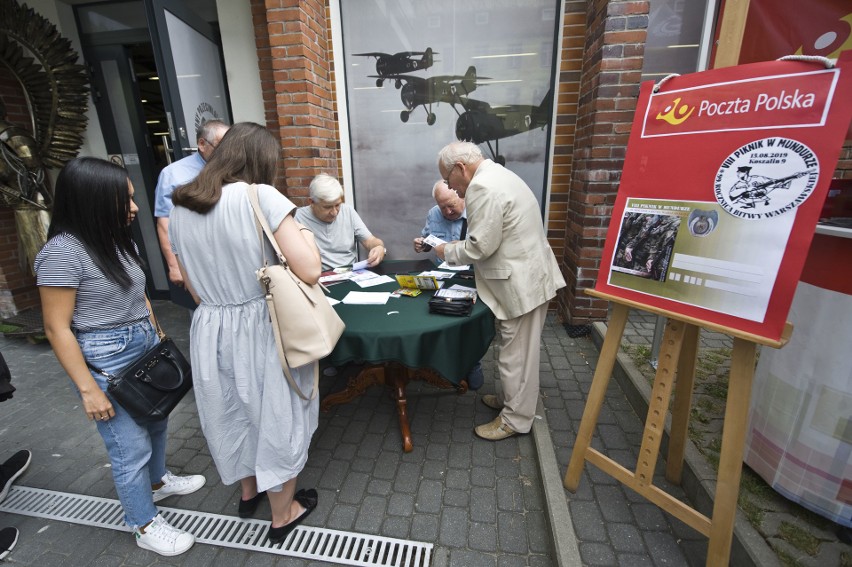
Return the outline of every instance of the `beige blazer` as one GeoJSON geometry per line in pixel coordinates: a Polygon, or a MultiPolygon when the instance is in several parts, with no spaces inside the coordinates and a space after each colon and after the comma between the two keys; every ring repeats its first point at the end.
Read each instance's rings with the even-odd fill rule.
{"type": "Polygon", "coordinates": [[[531,190],[519,176],[490,160],[484,160],[477,169],[465,195],[468,223],[467,240],[449,244],[444,249],[445,259],[452,265],[473,264],[478,294],[499,320],[516,319],[555,297],[556,291],[566,285],[554,255],[547,241],[542,222],[540,206],[531,190]]]}

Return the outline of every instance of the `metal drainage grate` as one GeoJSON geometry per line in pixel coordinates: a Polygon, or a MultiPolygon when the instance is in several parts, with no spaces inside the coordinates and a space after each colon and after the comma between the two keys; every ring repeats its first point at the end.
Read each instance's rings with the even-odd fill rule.
{"type": "MultiPolygon", "coordinates": [[[[233,548],[356,566],[430,567],[432,544],[304,526],[298,526],[284,542],[272,545],[266,538],[269,522],[172,508],[157,507],[170,524],[194,534],[197,542],[233,548]]],[[[118,500],[59,492],[16,485],[12,487],[8,496],[0,505],[0,511],[128,532],[132,530],[123,523],[123,511],[118,500]]]]}

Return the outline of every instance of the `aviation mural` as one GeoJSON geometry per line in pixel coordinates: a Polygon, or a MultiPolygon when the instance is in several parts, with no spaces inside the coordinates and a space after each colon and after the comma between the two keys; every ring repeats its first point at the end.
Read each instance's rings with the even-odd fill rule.
{"type": "Polygon", "coordinates": [[[510,105],[492,106],[486,102],[468,99],[465,106],[466,111],[457,118],[455,132],[457,139],[478,144],[486,143],[496,162],[505,165],[506,161],[504,156],[499,153],[499,140],[538,128],[545,128],[550,120],[552,105],[552,88],[545,96],[539,105],[510,105]],[[490,141],[494,141],[493,149],[490,141]]]}
{"type": "Polygon", "coordinates": [[[395,86],[398,90],[402,85],[400,79],[396,77],[401,74],[430,68],[434,62],[433,55],[438,54],[428,47],[426,51],[420,52],[409,51],[390,54],[379,52],[356,53],[355,56],[372,57],[376,58],[376,70],[377,76],[372,76],[377,79],[375,83],[377,87],[382,87],[385,80],[389,78],[396,78],[395,86]],[[420,56],[420,60],[415,58],[420,56]]]}
{"type": "Polygon", "coordinates": [[[431,107],[442,102],[449,104],[457,114],[455,133],[458,140],[487,145],[495,162],[505,165],[507,160],[499,151],[499,140],[538,128],[544,129],[549,123],[552,111],[553,93],[551,88],[538,105],[500,104],[471,98],[470,94],[487,83],[480,82],[490,77],[478,77],[475,66],[469,66],[464,76],[446,75],[425,78],[408,74],[415,71],[425,70],[433,65],[435,52],[430,47],[421,52],[412,51],[389,54],[378,52],[358,53],[353,55],[376,58],[376,75],[367,76],[376,79],[376,86],[381,88],[386,80],[392,80],[396,89],[400,90],[400,98],[404,108],[400,113],[401,122],[408,123],[411,113],[420,105],[426,113],[426,125],[435,125],[437,118],[431,107]]]}
{"type": "Polygon", "coordinates": [[[347,202],[354,206],[365,223],[385,241],[389,258],[404,260],[423,259],[411,246],[412,239],[420,234],[427,213],[435,204],[431,189],[440,176],[435,161],[439,149],[459,136],[476,141],[485,156],[507,166],[530,186],[544,214],[550,182],[550,130],[558,95],[546,96],[559,71],[556,64],[557,40],[563,25],[559,0],[525,0],[521,2],[438,0],[394,2],[370,0],[333,0],[325,5],[339,12],[340,33],[335,47],[335,72],[342,140],[341,167],[347,202]]]}
{"type": "Polygon", "coordinates": [[[431,110],[432,104],[445,102],[451,105],[464,105],[464,97],[477,88],[477,78],[475,66],[470,66],[464,76],[437,76],[425,79],[419,77],[404,75],[396,75],[388,77],[405,84],[400,88],[400,98],[406,110],[401,111],[400,118],[403,123],[407,122],[412,111],[418,106],[423,106],[427,114],[426,123],[431,126],[436,122],[436,116],[431,110]]]}

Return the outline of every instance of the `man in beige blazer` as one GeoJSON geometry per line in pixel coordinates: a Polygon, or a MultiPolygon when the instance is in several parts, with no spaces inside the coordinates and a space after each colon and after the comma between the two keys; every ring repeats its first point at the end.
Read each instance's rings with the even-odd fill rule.
{"type": "Polygon", "coordinates": [[[495,314],[499,331],[498,367],[502,384],[502,396],[486,395],[481,399],[488,406],[502,411],[494,421],[475,428],[475,433],[482,438],[495,441],[520,433],[528,433],[532,426],[539,394],[540,339],[549,301],[555,297],[557,290],[566,285],[545,235],[539,204],[530,189],[520,177],[483,156],[477,145],[467,142],[454,142],[442,148],[437,159],[442,179],[466,201],[468,223],[467,238],[435,247],[436,253],[452,265],[473,264],[479,296],[495,314]]]}

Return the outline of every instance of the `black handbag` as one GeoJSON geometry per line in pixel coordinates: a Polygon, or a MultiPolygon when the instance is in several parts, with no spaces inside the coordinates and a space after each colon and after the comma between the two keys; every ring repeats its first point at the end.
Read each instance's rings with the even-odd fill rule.
{"type": "Polygon", "coordinates": [[[469,316],[472,311],[474,302],[472,298],[457,298],[441,297],[436,295],[428,300],[429,312],[438,314],[458,316],[469,316]]]}
{"type": "Polygon", "coordinates": [[[189,363],[170,338],[163,337],[161,341],[117,375],[112,375],[88,363],[89,367],[108,379],[107,393],[140,424],[165,419],[192,386],[191,367],[189,363]]]}

